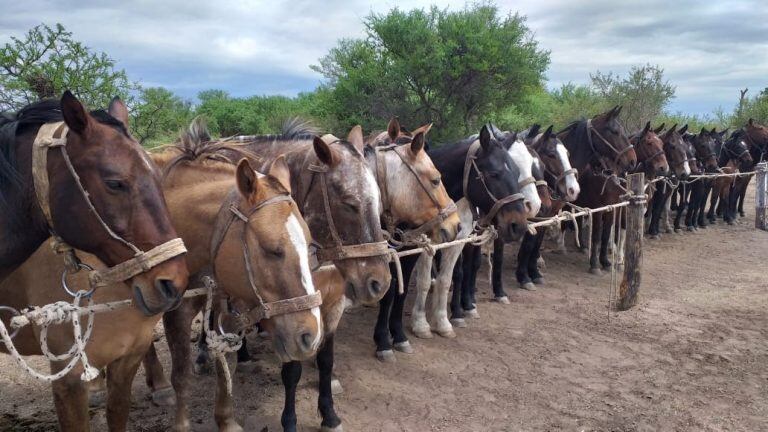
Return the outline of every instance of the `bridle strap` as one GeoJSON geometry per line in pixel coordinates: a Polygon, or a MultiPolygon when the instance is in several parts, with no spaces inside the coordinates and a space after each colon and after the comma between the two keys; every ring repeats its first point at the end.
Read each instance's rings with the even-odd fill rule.
{"type": "Polygon", "coordinates": [[[134,257],[110,268],[99,270],[92,270],[88,276],[92,288],[100,287],[127,280],[179,255],[188,252],[181,238],[172,239],[145,252],[113,231],[97,211],[82,183],[72,163],[66,150],[68,128],[64,122],[43,124],[39,129],[33,144],[32,155],[32,172],[34,188],[38,203],[45,218],[57,249],[65,252],[65,262],[71,271],[77,272],[80,268],[79,261],[74,250],[66,244],[60,236],[55,233],[50,204],[50,183],[48,173],[48,151],[57,147],[82,197],[89,209],[109,237],[129,248],[134,253],[134,257]]]}
{"type": "MultiPolygon", "coordinates": [[[[479,226],[487,226],[491,224],[496,215],[504,205],[515,201],[524,200],[525,196],[521,193],[515,193],[499,199],[492,193],[488,187],[483,174],[479,169],[475,161],[477,152],[480,150],[480,143],[477,139],[469,148],[465,161],[463,176],[463,189],[464,197],[471,203],[468,193],[468,186],[470,174],[473,168],[477,173],[477,177],[480,181],[489,197],[494,203],[488,213],[483,216],[479,219],[479,226]]],[[[475,209],[474,204],[470,208],[475,209]]]]}
{"type": "Polygon", "coordinates": [[[618,167],[618,162],[622,155],[628,152],[635,147],[630,143],[628,147],[622,150],[617,149],[606,139],[596,130],[592,124],[592,119],[587,119],[587,135],[590,146],[592,150],[596,155],[600,156],[600,152],[597,151],[594,145],[592,138],[592,133],[594,133],[602,142],[604,144],[616,154],[614,159],[613,164],[618,167]]]}
{"type": "MultiPolygon", "coordinates": [[[[244,312],[233,315],[237,332],[251,327],[264,319],[311,309],[322,305],[322,299],[320,291],[307,295],[285,299],[273,302],[266,302],[261,295],[256,282],[255,272],[252,266],[251,255],[247,239],[247,232],[250,219],[257,211],[270,205],[286,202],[290,203],[294,202],[289,193],[279,194],[258,202],[245,211],[241,210],[238,204],[241,200],[239,192],[233,188],[225,198],[216,217],[210,248],[211,257],[210,261],[213,269],[214,276],[216,275],[215,262],[224,239],[232,224],[238,221],[243,222],[243,229],[241,239],[242,252],[247,280],[257,300],[257,305],[249,309],[242,299],[234,300],[244,312]]],[[[226,313],[222,309],[219,313],[226,313]]]]}

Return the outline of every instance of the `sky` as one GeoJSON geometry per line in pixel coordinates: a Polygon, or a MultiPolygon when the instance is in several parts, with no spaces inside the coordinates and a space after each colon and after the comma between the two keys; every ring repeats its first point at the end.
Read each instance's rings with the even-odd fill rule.
{"type": "MultiPolygon", "coordinates": [[[[402,9],[425,8],[432,4],[455,10],[463,8],[467,2],[428,0],[379,1],[353,0],[234,1],[164,0],[116,1],[73,0],[0,0],[0,44],[40,23],[61,23],[79,39],[95,50],[107,52],[130,77],[146,86],[163,86],[193,101],[199,90],[223,89],[238,97],[261,94],[293,95],[314,89],[323,78],[309,68],[341,39],[364,36],[363,18],[371,13],[382,13],[396,6],[402,9]]],[[[555,88],[566,82],[588,83],[590,72],[626,73],[632,65],[659,64],[677,91],[669,110],[695,114],[709,114],[720,106],[729,111],[738,100],[739,89],[749,88],[751,96],[768,86],[768,7],[764,0],[517,0],[497,0],[502,13],[517,12],[527,17],[527,23],[541,47],[551,51],[551,64],[547,73],[548,87],[555,88]]]]}

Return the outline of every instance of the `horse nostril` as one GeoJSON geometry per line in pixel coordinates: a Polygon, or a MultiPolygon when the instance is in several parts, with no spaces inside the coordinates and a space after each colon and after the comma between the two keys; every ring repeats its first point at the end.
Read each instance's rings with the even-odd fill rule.
{"type": "Polygon", "coordinates": [[[456,231],[457,233],[461,232],[462,228],[463,228],[461,224],[462,223],[458,223],[456,226],[456,231]]]}
{"type": "Polygon", "coordinates": [[[573,196],[575,195],[575,191],[574,188],[570,187],[567,190],[568,195],[572,197],[573,196]]]}
{"type": "Polygon", "coordinates": [[[378,280],[372,279],[369,282],[369,289],[372,294],[377,295],[381,293],[381,289],[382,285],[381,284],[378,280]]]}
{"type": "Polygon", "coordinates": [[[156,289],[167,299],[175,299],[178,295],[175,285],[172,280],[159,278],[155,280],[154,285],[156,289]]]}
{"type": "Polygon", "coordinates": [[[302,333],[299,337],[299,345],[303,352],[307,352],[312,350],[313,348],[314,337],[311,333],[307,331],[302,333]]]}
{"type": "Polygon", "coordinates": [[[533,206],[531,202],[526,200],[524,203],[526,209],[528,213],[532,212],[533,208],[533,206]]]}

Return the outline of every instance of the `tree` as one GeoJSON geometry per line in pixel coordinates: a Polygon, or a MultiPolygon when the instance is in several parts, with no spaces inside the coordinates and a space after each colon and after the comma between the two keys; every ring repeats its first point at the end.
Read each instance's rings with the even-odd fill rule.
{"type": "Polygon", "coordinates": [[[180,98],[165,88],[158,87],[154,88],[142,88],[137,99],[133,105],[131,112],[131,129],[134,136],[141,144],[149,146],[154,141],[163,138],[169,141],[173,139],[169,135],[174,134],[185,128],[194,116],[191,103],[180,98]]]}
{"type": "Polygon", "coordinates": [[[644,66],[633,66],[626,77],[622,78],[610,72],[606,74],[597,71],[594,75],[590,75],[593,88],[611,105],[622,105],[623,109],[620,117],[626,127],[632,130],[638,130],[648,121],[653,120],[662,113],[675,94],[675,87],[663,78],[663,71],[660,67],[648,64],[644,66]]]}
{"type": "Polygon", "coordinates": [[[382,127],[382,120],[394,114],[399,115],[405,124],[413,125],[434,122],[438,137],[452,137],[476,131],[480,122],[487,120],[542,86],[545,71],[549,63],[549,52],[540,49],[525,24],[525,18],[519,15],[501,15],[495,6],[484,2],[453,13],[433,7],[428,10],[418,9],[405,12],[395,8],[385,15],[371,14],[365,20],[368,38],[342,41],[312,68],[325,76],[327,88],[333,93],[331,108],[336,110],[339,118],[363,124],[365,128],[382,127]]]}
{"type": "Polygon", "coordinates": [[[48,97],[57,97],[68,88],[91,108],[105,108],[113,96],[120,96],[124,101],[131,102],[131,92],[138,87],[129,81],[124,70],[115,68],[115,61],[104,52],[95,52],[80,42],[75,41],[72,36],[60,23],[53,27],[43,24],[30,29],[22,38],[11,37],[11,41],[0,48],[0,110],[15,110],[29,103],[48,97]]]}

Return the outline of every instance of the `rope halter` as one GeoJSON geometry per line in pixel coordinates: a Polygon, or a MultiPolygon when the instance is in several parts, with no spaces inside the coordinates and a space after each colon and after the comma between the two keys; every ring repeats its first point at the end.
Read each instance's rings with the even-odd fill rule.
{"type": "Polygon", "coordinates": [[[32,155],[32,171],[34,188],[38,203],[47,222],[50,233],[54,240],[54,251],[64,254],[66,268],[65,273],[75,273],[83,267],[75,252],[53,229],[54,225],[50,205],[50,183],[48,173],[48,150],[58,149],[83,199],[91,212],[109,237],[130,249],[134,254],[132,258],[107,269],[97,270],[90,270],[89,279],[92,293],[95,288],[122,282],[147,271],[162,263],[187,252],[183,242],[180,238],[172,239],[147,251],[143,251],[136,246],[113,231],[107,224],[96,209],[81,181],[66,151],[68,127],[62,122],[42,124],[34,141],[32,155]]]}
{"type": "Polygon", "coordinates": [[[598,137],[602,143],[606,145],[609,149],[615,153],[615,156],[613,160],[613,165],[617,167],[619,166],[619,159],[626,153],[632,150],[635,147],[630,143],[628,147],[622,150],[619,150],[599,133],[592,124],[592,119],[587,119],[587,135],[588,141],[592,150],[595,155],[600,156],[601,154],[595,147],[592,138],[592,134],[598,137]]]}

